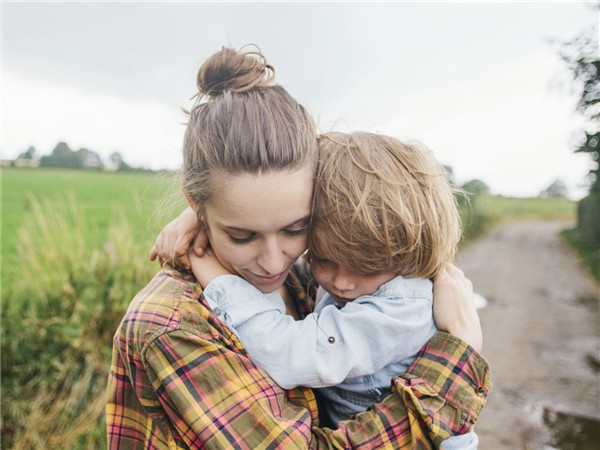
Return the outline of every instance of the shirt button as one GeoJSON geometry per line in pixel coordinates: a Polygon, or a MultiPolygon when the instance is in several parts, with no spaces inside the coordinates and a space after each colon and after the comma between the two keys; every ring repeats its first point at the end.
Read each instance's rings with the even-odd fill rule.
{"type": "Polygon", "coordinates": [[[486,393],[485,394],[485,389],[482,387],[477,387],[476,392],[477,390],[477,393],[481,395],[485,395],[486,393]]]}
{"type": "Polygon", "coordinates": [[[335,337],[331,336],[329,337],[328,338],[328,342],[332,344],[335,343],[335,337]]]}
{"type": "Polygon", "coordinates": [[[214,309],[214,313],[218,316],[222,315],[223,312],[221,308],[217,307],[214,309]]]}

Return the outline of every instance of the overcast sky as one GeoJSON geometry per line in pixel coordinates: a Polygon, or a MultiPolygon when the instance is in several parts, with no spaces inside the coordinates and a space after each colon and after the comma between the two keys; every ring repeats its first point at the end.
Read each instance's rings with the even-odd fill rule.
{"type": "Polygon", "coordinates": [[[321,130],[366,130],[419,141],[432,149],[441,162],[452,167],[458,183],[477,178],[484,180],[496,194],[534,196],[556,179],[563,179],[576,199],[586,192],[581,188],[591,164],[587,155],[573,153],[576,132],[582,128],[582,120],[574,111],[576,99],[570,87],[570,75],[549,40],[566,41],[590,26],[598,26],[598,12],[582,2],[329,3],[51,3],[2,3],[2,158],[13,158],[32,144],[40,154],[48,154],[60,140],[75,150],[84,146],[106,157],[115,150],[121,152],[129,164],[158,168],[177,168],[181,161],[181,147],[185,118],[179,107],[187,107],[195,90],[195,74],[203,60],[226,43],[236,47],[256,42],[276,70],[278,81],[313,113],[321,130]]]}

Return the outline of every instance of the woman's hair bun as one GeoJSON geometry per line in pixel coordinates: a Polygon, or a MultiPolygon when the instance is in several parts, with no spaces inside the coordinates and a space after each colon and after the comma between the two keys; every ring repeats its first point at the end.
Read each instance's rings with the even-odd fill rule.
{"type": "Polygon", "coordinates": [[[208,96],[215,97],[227,91],[238,93],[246,92],[258,86],[265,87],[273,84],[274,76],[274,68],[266,63],[266,59],[259,50],[246,52],[238,51],[231,48],[223,47],[220,51],[214,54],[206,60],[199,70],[197,76],[197,85],[200,97],[208,96]]]}

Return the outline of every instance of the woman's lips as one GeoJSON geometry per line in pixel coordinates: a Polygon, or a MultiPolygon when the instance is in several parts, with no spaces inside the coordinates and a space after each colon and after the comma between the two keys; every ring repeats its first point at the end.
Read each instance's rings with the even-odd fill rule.
{"type": "Polygon", "coordinates": [[[273,276],[268,277],[266,276],[262,276],[255,274],[252,275],[259,281],[264,284],[270,284],[279,281],[284,274],[284,272],[281,273],[273,276]]]}

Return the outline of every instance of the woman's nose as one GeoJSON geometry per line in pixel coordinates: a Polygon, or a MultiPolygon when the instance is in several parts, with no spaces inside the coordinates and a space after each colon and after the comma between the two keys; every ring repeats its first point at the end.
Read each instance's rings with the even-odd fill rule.
{"type": "Polygon", "coordinates": [[[266,271],[268,275],[276,275],[284,271],[285,267],[285,258],[284,251],[276,240],[266,242],[258,258],[258,263],[260,267],[266,271]]]}

